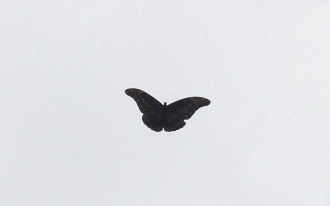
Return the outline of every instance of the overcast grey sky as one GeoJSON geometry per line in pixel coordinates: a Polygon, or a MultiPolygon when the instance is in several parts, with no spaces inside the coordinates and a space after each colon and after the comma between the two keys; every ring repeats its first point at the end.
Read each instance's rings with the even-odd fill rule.
{"type": "Polygon", "coordinates": [[[44,206],[174,205],[279,206],[330,206],[330,12],[329,0],[309,1],[272,0],[230,1],[215,0],[205,1],[162,1],[66,0],[42,1],[2,0],[0,6],[0,172],[0,205],[13,206],[23,205],[44,206]],[[130,87],[140,88],[161,101],[173,102],[184,97],[201,96],[211,100],[211,104],[197,111],[184,128],[175,132],[153,132],[143,124],[137,104],[123,92],[130,87]]]}

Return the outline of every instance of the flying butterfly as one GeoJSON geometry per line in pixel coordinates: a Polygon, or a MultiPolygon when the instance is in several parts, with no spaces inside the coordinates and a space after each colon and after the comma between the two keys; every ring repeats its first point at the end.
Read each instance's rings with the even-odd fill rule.
{"type": "Polygon", "coordinates": [[[182,99],[168,105],[166,102],[162,104],[153,97],[145,92],[139,89],[133,88],[124,90],[126,94],[131,97],[135,100],[140,110],[143,114],[142,119],[145,125],[154,131],[159,132],[163,130],[163,129],[168,132],[175,131],[184,127],[186,123],[183,121],[190,118],[200,107],[206,106],[210,104],[210,100],[202,97],[190,97],[182,99]]]}

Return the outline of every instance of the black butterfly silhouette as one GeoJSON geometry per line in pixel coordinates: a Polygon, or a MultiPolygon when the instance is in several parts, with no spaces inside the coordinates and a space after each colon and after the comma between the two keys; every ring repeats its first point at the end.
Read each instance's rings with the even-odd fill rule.
{"type": "Polygon", "coordinates": [[[145,125],[151,129],[157,132],[164,130],[168,132],[177,130],[185,126],[186,123],[183,121],[189,119],[200,107],[206,106],[210,104],[210,100],[202,97],[190,97],[182,99],[168,105],[166,103],[162,104],[150,95],[143,91],[135,88],[125,89],[126,94],[131,97],[135,100],[140,110],[143,114],[142,119],[145,125]]]}

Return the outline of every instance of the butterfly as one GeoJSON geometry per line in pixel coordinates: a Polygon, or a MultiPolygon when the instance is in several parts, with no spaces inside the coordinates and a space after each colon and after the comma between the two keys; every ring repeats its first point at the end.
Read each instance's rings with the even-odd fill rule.
{"type": "Polygon", "coordinates": [[[164,105],[147,93],[139,89],[133,88],[124,90],[126,94],[131,97],[135,100],[140,110],[143,114],[142,119],[145,125],[154,131],[159,132],[163,130],[163,129],[168,132],[175,131],[184,127],[186,123],[183,121],[190,118],[200,107],[206,106],[210,104],[210,100],[202,97],[190,97],[182,99],[168,105],[165,101],[164,105]]]}

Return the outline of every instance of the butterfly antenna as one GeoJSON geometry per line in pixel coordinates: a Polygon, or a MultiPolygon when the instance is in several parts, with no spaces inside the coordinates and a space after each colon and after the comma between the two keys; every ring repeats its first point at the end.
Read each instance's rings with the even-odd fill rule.
{"type": "Polygon", "coordinates": [[[161,97],[163,102],[164,102],[164,98],[161,93],[162,92],[157,92],[159,93],[161,97]]]}
{"type": "Polygon", "coordinates": [[[176,94],[174,93],[170,96],[168,101],[176,94]]]}
{"type": "Polygon", "coordinates": [[[174,93],[168,98],[168,100],[165,100],[165,99],[159,91],[159,93],[160,95],[163,101],[163,102],[167,102],[170,101],[170,97],[171,98],[176,94],[174,93]]]}

